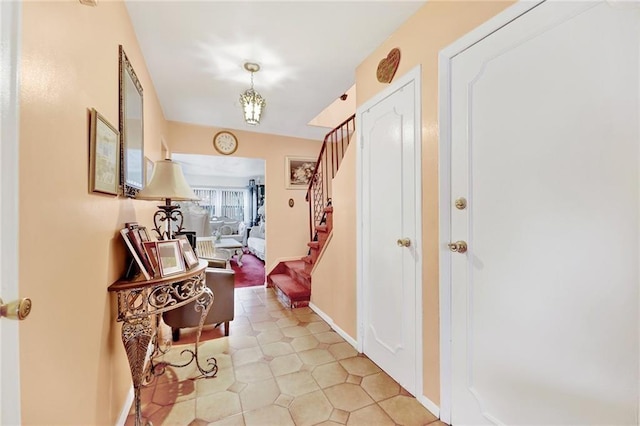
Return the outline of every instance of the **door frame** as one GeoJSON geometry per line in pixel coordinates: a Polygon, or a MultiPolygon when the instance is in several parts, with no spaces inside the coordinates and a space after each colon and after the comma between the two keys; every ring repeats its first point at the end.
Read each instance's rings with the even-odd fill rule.
{"type": "MultiPolygon", "coordinates": [[[[17,299],[19,290],[18,279],[19,185],[19,111],[20,59],[22,20],[22,2],[4,2],[0,3],[0,45],[4,47],[0,52],[4,66],[0,67],[0,93],[1,97],[0,108],[0,195],[2,199],[0,205],[0,233],[1,237],[0,252],[1,296],[5,302],[17,299]]],[[[0,367],[2,378],[0,390],[0,424],[20,424],[21,420],[18,322],[4,319],[2,326],[2,352],[0,367]]]]}
{"type": "Polygon", "coordinates": [[[416,231],[415,241],[416,255],[416,295],[415,299],[416,325],[415,335],[416,349],[415,359],[416,387],[416,398],[431,411],[436,407],[423,396],[423,346],[422,331],[423,327],[422,302],[422,266],[423,262],[422,243],[422,157],[421,136],[422,122],[421,101],[422,97],[421,80],[421,65],[417,65],[366,102],[357,108],[356,115],[357,146],[356,159],[356,216],[361,218],[360,225],[356,227],[356,283],[357,311],[356,315],[357,323],[357,349],[361,354],[364,349],[364,296],[363,273],[368,264],[363,257],[363,248],[366,243],[363,230],[365,223],[369,223],[370,218],[363,208],[363,194],[365,177],[363,173],[363,158],[364,140],[362,130],[362,114],[367,110],[391,95],[404,86],[413,81],[414,85],[415,142],[414,147],[415,175],[416,219],[415,227],[416,231]]]}
{"type": "Polygon", "coordinates": [[[447,424],[451,423],[452,365],[451,338],[452,315],[451,298],[451,258],[452,254],[448,249],[449,237],[451,233],[451,226],[450,219],[452,210],[451,189],[451,129],[452,125],[451,106],[451,62],[454,57],[544,2],[544,0],[522,0],[506,9],[443,49],[439,53],[438,85],[439,163],[439,258],[440,354],[440,419],[447,424]]]}

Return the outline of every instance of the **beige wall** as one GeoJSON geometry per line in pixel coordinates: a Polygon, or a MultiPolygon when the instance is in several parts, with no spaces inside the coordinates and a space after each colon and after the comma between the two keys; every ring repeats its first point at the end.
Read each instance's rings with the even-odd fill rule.
{"type": "Polygon", "coordinates": [[[115,322],[115,301],[106,288],[123,273],[125,253],[118,231],[126,221],[137,221],[148,226],[155,208],[153,203],[88,193],[88,150],[89,108],[94,107],[114,126],[118,127],[118,45],[122,44],[144,88],[145,128],[145,154],[155,161],[160,155],[160,139],[166,132],[166,125],[123,2],[100,2],[96,8],[82,6],[77,1],[23,2],[20,127],[20,229],[20,294],[33,298],[33,312],[20,326],[22,420],[24,424],[113,425],[122,408],[132,381],[120,336],[121,325],[115,322]]]}
{"type": "MultiPolygon", "coordinates": [[[[400,48],[402,58],[396,75],[396,79],[417,65],[422,64],[422,161],[423,261],[423,347],[424,395],[436,404],[440,404],[440,385],[438,275],[438,52],[474,28],[510,5],[512,1],[429,1],[359,65],[356,71],[356,92],[357,104],[361,105],[388,86],[376,80],[376,70],[379,62],[394,47],[400,48]]],[[[319,263],[314,274],[312,298],[315,305],[332,317],[336,325],[356,338],[356,313],[355,280],[355,264],[342,263],[342,268],[335,268],[332,274],[330,266],[319,263]]],[[[334,234],[324,262],[330,259],[340,263],[344,257],[344,247],[355,241],[355,219],[348,218],[349,226],[340,227],[346,235],[338,235],[338,227],[334,227],[334,234]]],[[[356,200],[355,184],[348,189],[341,190],[339,198],[345,200],[356,200]]],[[[341,221],[342,209],[337,205],[334,211],[334,221],[341,221]]],[[[341,167],[345,167],[346,163],[355,163],[355,156],[348,156],[341,167]]]]}
{"type": "Polygon", "coordinates": [[[324,251],[312,275],[312,292],[311,299],[312,303],[331,318],[335,324],[355,340],[357,336],[356,301],[356,202],[355,191],[356,177],[355,160],[356,156],[357,138],[355,134],[346,152],[337,174],[333,181],[332,203],[334,207],[332,236],[324,251]]]}
{"type": "MultiPolygon", "coordinates": [[[[268,272],[276,266],[279,259],[287,259],[306,255],[308,249],[307,244],[309,240],[309,217],[308,204],[305,200],[306,190],[285,190],[285,156],[317,158],[321,147],[321,141],[309,140],[237,130],[231,130],[238,139],[238,149],[233,155],[238,157],[261,158],[265,160],[266,225],[266,266],[268,272]],[[289,198],[294,199],[294,208],[289,207],[289,198]]],[[[218,155],[212,144],[213,136],[222,129],[212,127],[200,126],[176,122],[169,122],[169,140],[171,151],[175,153],[210,155],[218,155]]]]}

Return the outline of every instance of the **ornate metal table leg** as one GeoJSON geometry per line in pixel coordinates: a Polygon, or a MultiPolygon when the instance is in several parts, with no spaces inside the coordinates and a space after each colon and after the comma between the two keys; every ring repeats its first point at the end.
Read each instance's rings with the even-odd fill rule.
{"type": "Polygon", "coordinates": [[[202,329],[207,315],[211,307],[214,296],[211,290],[207,287],[203,288],[203,293],[197,300],[195,306],[196,311],[201,310],[201,315],[197,331],[194,356],[196,361],[197,368],[203,376],[213,377],[217,374],[218,368],[216,359],[212,357],[207,358],[207,363],[210,368],[208,369],[203,368],[200,364],[198,356],[198,350],[202,329]]]}
{"type": "Polygon", "coordinates": [[[142,417],[140,403],[140,389],[142,384],[144,373],[145,356],[153,334],[150,320],[147,316],[146,318],[130,320],[124,322],[122,328],[122,339],[130,366],[132,376],[134,391],[135,417],[135,426],[142,426],[142,417]]]}

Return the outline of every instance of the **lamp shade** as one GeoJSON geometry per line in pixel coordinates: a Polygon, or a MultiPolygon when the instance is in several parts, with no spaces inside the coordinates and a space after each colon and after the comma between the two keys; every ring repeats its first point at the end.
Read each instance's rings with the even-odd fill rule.
{"type": "Polygon", "coordinates": [[[195,194],[186,181],[179,163],[168,159],[159,161],[155,163],[151,180],[138,194],[135,198],[146,200],[161,200],[170,199],[178,201],[195,200],[199,199],[195,194]]]}

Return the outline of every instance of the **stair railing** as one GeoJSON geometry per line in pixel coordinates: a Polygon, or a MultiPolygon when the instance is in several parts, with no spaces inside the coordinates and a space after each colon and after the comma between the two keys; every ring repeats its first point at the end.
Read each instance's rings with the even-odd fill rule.
{"type": "Polygon", "coordinates": [[[321,224],[324,216],[324,210],[331,200],[332,188],[332,181],[338,170],[350,141],[351,137],[355,130],[355,114],[354,114],[326,135],[316,163],[315,169],[309,184],[306,199],[309,203],[309,220],[310,240],[314,239],[316,227],[321,224]]]}

